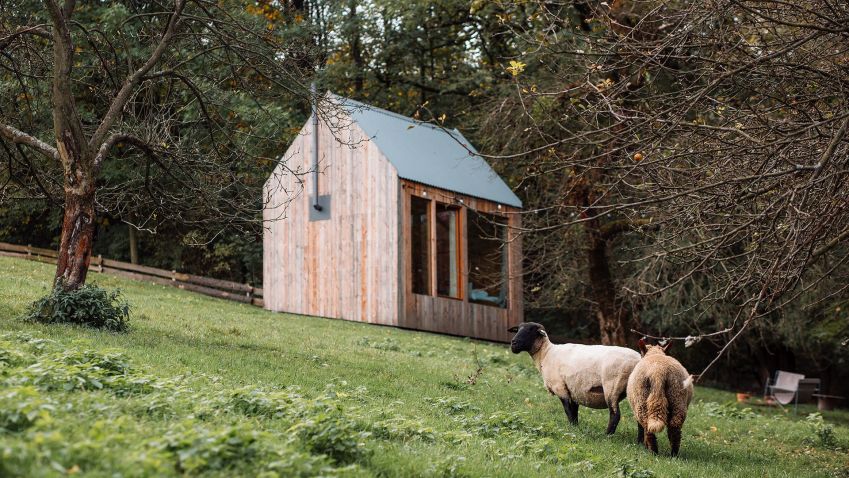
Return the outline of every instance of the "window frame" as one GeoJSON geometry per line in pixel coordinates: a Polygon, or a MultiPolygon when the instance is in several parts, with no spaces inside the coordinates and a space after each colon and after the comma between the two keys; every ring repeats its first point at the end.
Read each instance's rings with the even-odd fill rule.
{"type": "Polygon", "coordinates": [[[493,220],[497,228],[501,229],[500,240],[504,242],[500,247],[502,248],[500,252],[501,262],[500,266],[501,270],[500,275],[504,290],[503,305],[489,301],[472,299],[470,289],[468,300],[470,303],[490,307],[494,307],[505,310],[510,308],[510,292],[511,288],[510,273],[509,219],[506,215],[495,212],[486,212],[468,207],[466,215],[466,247],[465,252],[467,260],[468,274],[466,280],[467,283],[471,283],[474,266],[472,263],[472,252],[467,246],[472,243],[470,235],[473,233],[472,228],[473,220],[471,216],[473,214],[479,216],[485,221],[493,220]]]}
{"type": "Polygon", "coordinates": [[[434,280],[433,248],[433,226],[434,220],[433,201],[429,198],[411,194],[409,201],[409,207],[407,212],[409,233],[409,245],[410,253],[408,258],[410,262],[410,274],[408,278],[409,287],[412,292],[419,295],[433,296],[434,280]],[[424,240],[424,254],[425,258],[424,263],[426,268],[424,286],[424,292],[417,291],[415,288],[415,280],[416,272],[414,269],[414,256],[415,252],[413,248],[413,203],[415,199],[421,200],[427,203],[426,208],[426,219],[425,226],[427,230],[426,238],[424,240]]]}
{"type": "Polygon", "coordinates": [[[511,306],[511,292],[513,288],[510,270],[512,247],[505,246],[503,252],[505,268],[505,305],[490,304],[480,301],[469,300],[469,290],[468,286],[470,268],[469,239],[469,212],[496,217],[505,229],[504,234],[508,243],[510,238],[510,223],[509,216],[499,209],[498,211],[485,209],[481,210],[469,206],[467,197],[457,195],[451,195],[432,190],[419,185],[407,186],[405,193],[405,230],[403,234],[406,238],[405,257],[409,264],[405,273],[405,290],[414,295],[461,301],[466,303],[508,310],[511,306]],[[438,293],[438,286],[436,225],[437,203],[457,211],[455,240],[457,245],[457,296],[443,295],[438,293]],[[413,198],[428,201],[428,235],[426,255],[429,268],[427,289],[424,293],[413,290],[414,271],[413,265],[412,208],[413,198]]]}
{"type": "Polygon", "coordinates": [[[432,251],[434,268],[433,267],[434,296],[447,299],[461,300],[465,300],[465,290],[464,283],[466,275],[464,260],[466,256],[464,234],[464,222],[463,218],[465,206],[461,204],[453,204],[443,201],[433,200],[433,213],[432,217],[433,227],[432,237],[434,246],[432,251]],[[445,210],[455,210],[455,231],[454,235],[456,251],[454,260],[456,261],[456,281],[457,295],[453,296],[439,293],[438,245],[439,243],[437,236],[436,221],[437,210],[439,205],[443,205],[445,210]]]}

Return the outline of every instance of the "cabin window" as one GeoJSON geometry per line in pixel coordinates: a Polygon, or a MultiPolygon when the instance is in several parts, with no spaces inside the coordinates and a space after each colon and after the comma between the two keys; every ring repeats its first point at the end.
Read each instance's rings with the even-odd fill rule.
{"type": "Polygon", "coordinates": [[[437,295],[460,299],[460,208],[458,207],[437,202],[436,207],[435,235],[436,241],[436,271],[437,295]]]}
{"type": "Polygon", "coordinates": [[[504,217],[468,210],[467,217],[469,272],[468,298],[470,302],[507,308],[508,275],[506,246],[507,230],[504,217]]]}
{"type": "Polygon", "coordinates": [[[416,196],[411,196],[411,242],[412,256],[411,260],[412,274],[412,289],[414,293],[430,295],[430,256],[429,252],[430,234],[430,201],[416,196]]]}

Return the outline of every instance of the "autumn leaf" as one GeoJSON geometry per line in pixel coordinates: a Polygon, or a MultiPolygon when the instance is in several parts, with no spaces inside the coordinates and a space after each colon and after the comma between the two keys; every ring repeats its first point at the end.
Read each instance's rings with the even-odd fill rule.
{"type": "Polygon", "coordinates": [[[517,76],[524,71],[524,69],[527,65],[520,61],[512,60],[508,63],[511,65],[505,69],[513,76],[517,76]]]}

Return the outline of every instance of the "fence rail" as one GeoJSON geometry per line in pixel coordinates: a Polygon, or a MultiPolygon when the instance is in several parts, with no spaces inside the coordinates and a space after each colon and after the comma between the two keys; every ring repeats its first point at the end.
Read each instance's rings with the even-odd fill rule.
{"type": "MultiPolygon", "coordinates": [[[[97,256],[91,258],[89,271],[107,274],[174,287],[224,299],[247,303],[263,307],[263,289],[246,284],[201,276],[185,273],[107,259],[97,256]]],[[[53,250],[0,242],[0,256],[17,257],[47,263],[56,264],[58,257],[58,252],[53,250]]]]}

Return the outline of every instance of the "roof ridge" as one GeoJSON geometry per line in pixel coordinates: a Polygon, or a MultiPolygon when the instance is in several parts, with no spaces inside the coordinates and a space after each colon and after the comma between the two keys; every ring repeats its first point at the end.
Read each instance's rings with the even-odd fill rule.
{"type": "Polygon", "coordinates": [[[413,123],[417,126],[421,125],[429,127],[434,130],[445,131],[451,134],[459,134],[462,138],[462,134],[455,128],[448,129],[450,128],[441,127],[437,125],[410,117],[385,109],[376,106],[370,105],[354,99],[335,94],[328,90],[328,94],[334,97],[341,99],[343,104],[347,102],[356,104],[358,108],[364,109],[405,121],[409,123],[413,123]]]}

